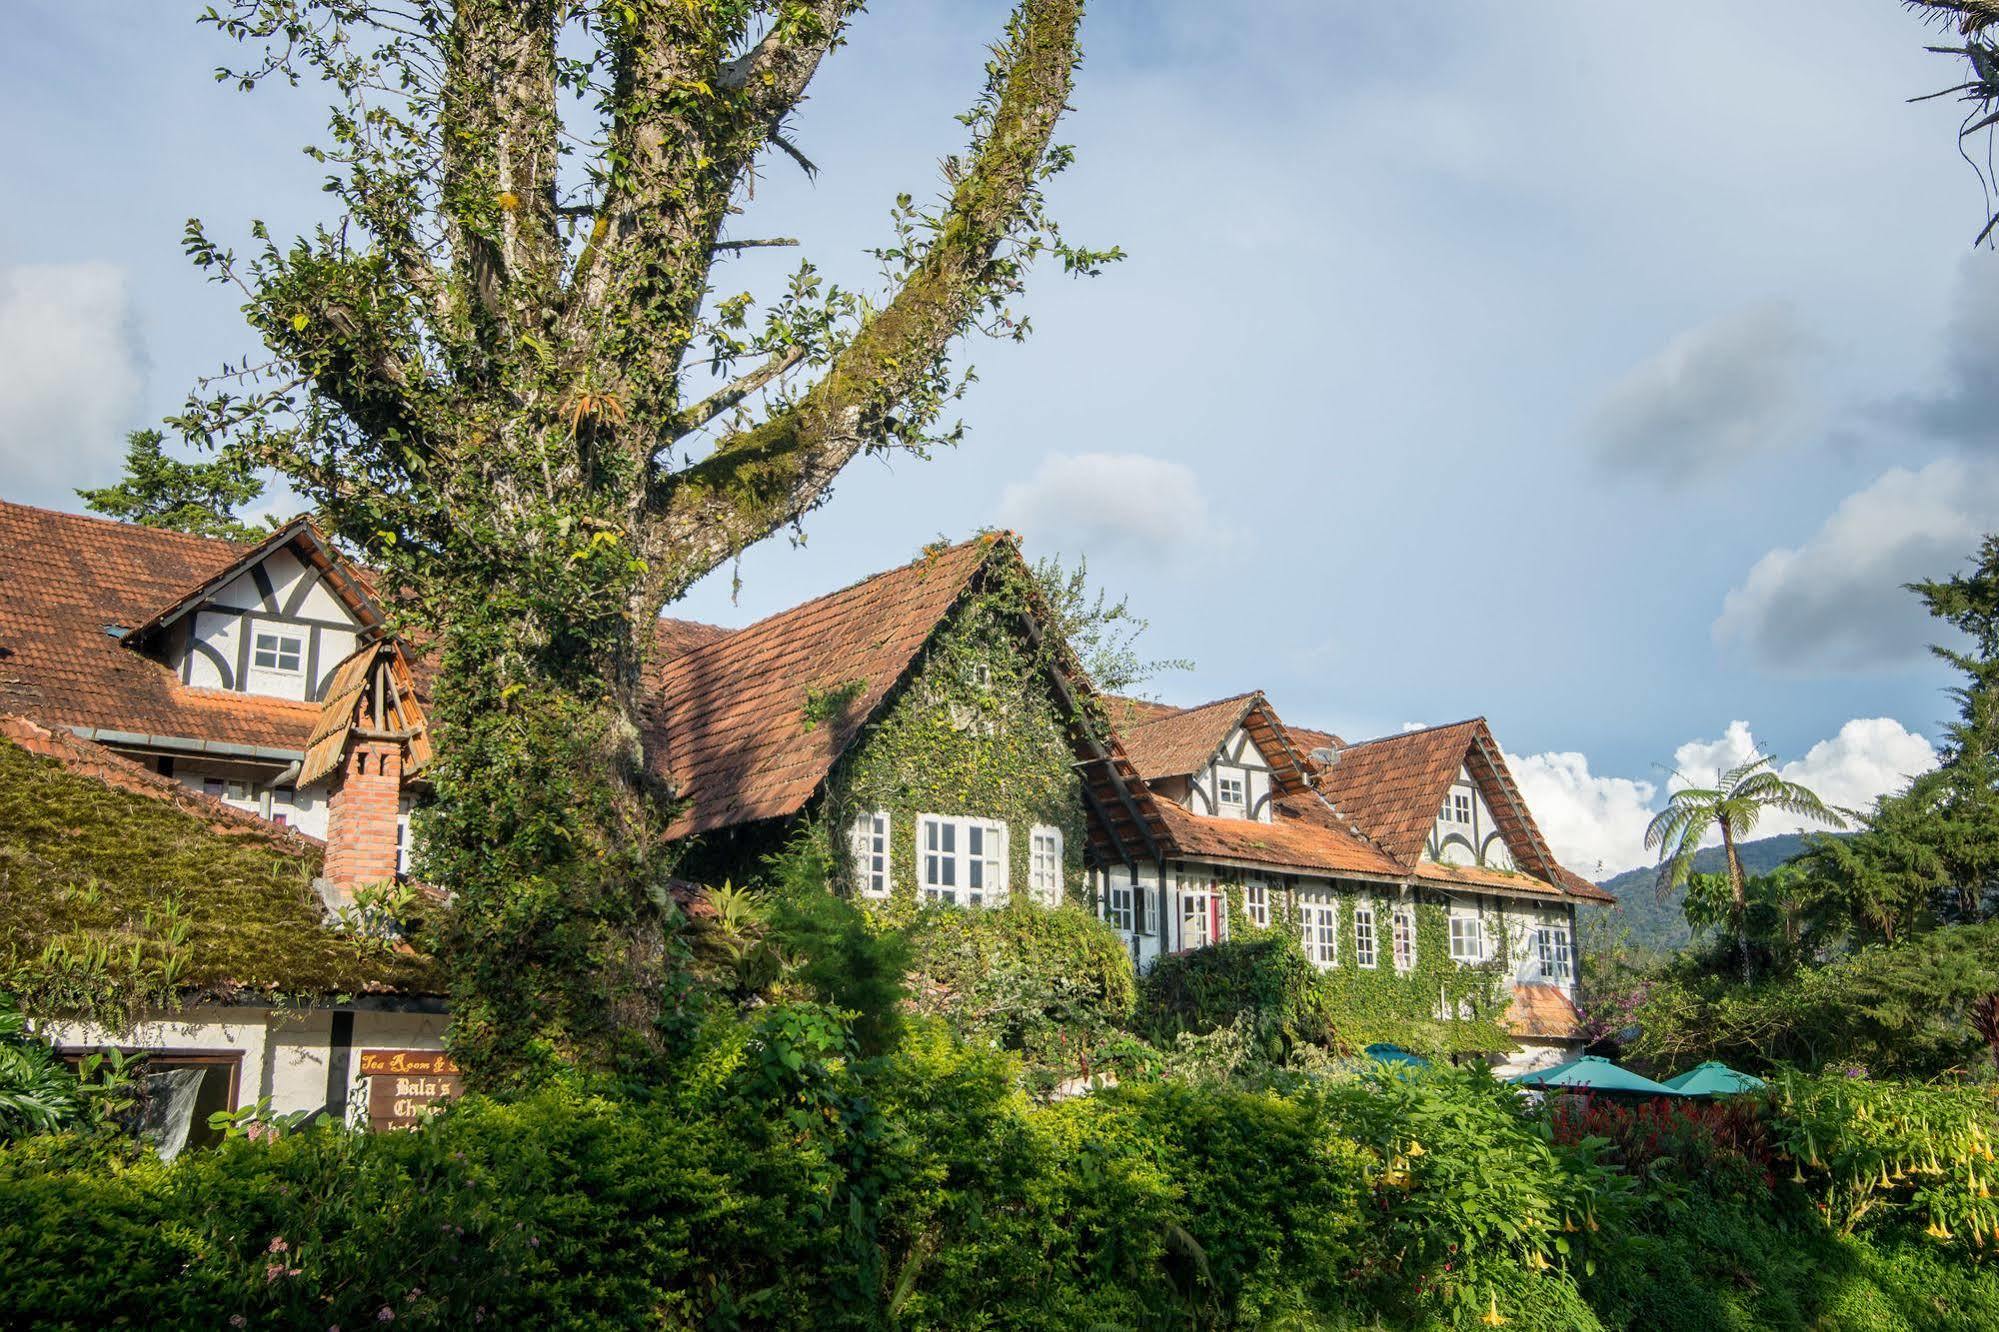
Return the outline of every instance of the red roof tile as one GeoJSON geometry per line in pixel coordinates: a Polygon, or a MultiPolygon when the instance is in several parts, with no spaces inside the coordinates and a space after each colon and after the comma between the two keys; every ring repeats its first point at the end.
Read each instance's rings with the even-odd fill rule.
{"type": "Polygon", "coordinates": [[[302,751],[318,713],[316,704],[183,686],[169,667],[123,645],[117,635],[147,621],[235,562],[246,548],[233,543],[0,501],[0,709],[67,726],[302,751]]]}
{"type": "Polygon", "coordinates": [[[1357,743],[1340,750],[1336,762],[1319,773],[1317,784],[1322,793],[1340,812],[1365,829],[1405,866],[1414,866],[1440,811],[1449,785],[1465,759],[1480,722],[1470,721],[1357,743]]]}
{"type": "Polygon", "coordinates": [[[650,719],[650,758],[688,803],[669,831],[676,836],[791,814],[800,810],[996,549],[1013,549],[999,538],[982,537],[941,550],[685,651],[657,668],[659,694],[650,719]],[[835,716],[817,725],[807,725],[807,697],[831,694],[858,681],[856,691],[835,716]]]}
{"type": "Polygon", "coordinates": [[[1259,695],[1246,693],[1180,710],[1173,710],[1122,728],[1121,737],[1132,762],[1147,780],[1191,774],[1207,764],[1259,695]]]}
{"type": "Polygon", "coordinates": [[[1339,828],[1335,820],[1323,816],[1323,805],[1314,811],[1317,799],[1309,794],[1284,798],[1276,802],[1274,822],[1196,816],[1171,800],[1157,799],[1154,803],[1165,827],[1170,854],[1335,874],[1363,874],[1399,878],[1403,869],[1364,838],[1339,828]]]}
{"type": "Polygon", "coordinates": [[[1565,1040],[1580,1040],[1585,1035],[1580,1012],[1559,987],[1547,984],[1517,984],[1512,987],[1512,998],[1503,1022],[1507,1030],[1515,1036],[1565,1040]]]}

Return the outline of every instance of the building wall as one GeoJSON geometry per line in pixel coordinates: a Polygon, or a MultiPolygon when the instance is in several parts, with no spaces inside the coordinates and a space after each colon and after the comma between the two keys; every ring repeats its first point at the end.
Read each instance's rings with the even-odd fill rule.
{"type": "Polygon", "coordinates": [[[366,1087],[360,1076],[360,1051],[371,1048],[441,1051],[447,1018],[442,1014],[361,1010],[352,1012],[353,1035],[343,1056],[333,1050],[334,1009],[320,1008],[196,1007],[166,1018],[142,1022],[127,1032],[115,1033],[90,1024],[60,1021],[39,1024],[39,1029],[63,1049],[120,1049],[232,1055],[240,1057],[235,1108],[247,1107],[268,1096],[274,1113],[318,1110],[328,1104],[329,1065],[341,1068],[340,1081],[348,1090],[348,1118],[357,1124],[366,1122],[366,1087]]]}
{"type": "Polygon", "coordinates": [[[1270,823],[1274,813],[1271,807],[1272,787],[1270,765],[1244,729],[1236,728],[1223,743],[1215,758],[1193,775],[1188,789],[1182,801],[1192,812],[1203,816],[1236,817],[1270,823]],[[1225,776],[1244,782],[1245,798],[1241,805],[1225,804],[1221,798],[1221,781],[1225,776]]]}
{"type": "MultiPolygon", "coordinates": [[[[837,889],[866,899],[871,894],[860,861],[872,862],[872,817],[887,815],[888,901],[912,905],[925,899],[924,858],[927,848],[919,848],[919,816],[992,821],[1004,827],[1006,897],[1028,901],[1035,828],[1053,828],[1061,836],[1060,899],[1087,904],[1091,899],[1083,873],[1087,840],[1086,812],[1071,741],[1045,664],[1021,636],[1003,602],[988,594],[972,600],[941,629],[905,684],[837,764],[812,818],[819,835],[826,838],[837,889]]],[[[1001,901],[988,891],[985,904],[996,907],[1001,901]]]]}
{"type": "Polygon", "coordinates": [[[1461,768],[1450,789],[1424,849],[1424,858],[1442,863],[1468,866],[1479,865],[1505,870],[1515,869],[1515,863],[1482,792],[1468,771],[1461,768]],[[1470,820],[1462,821],[1448,816],[1453,810],[1469,806],[1470,820]]]}
{"type": "Polygon", "coordinates": [[[167,661],[188,685],[298,699],[319,699],[334,667],[356,647],[356,625],[346,608],[317,575],[288,549],[280,549],[220,589],[204,606],[178,621],[168,639],[167,661]],[[297,640],[299,648],[297,671],[275,670],[258,666],[255,648],[258,631],[297,640]]]}

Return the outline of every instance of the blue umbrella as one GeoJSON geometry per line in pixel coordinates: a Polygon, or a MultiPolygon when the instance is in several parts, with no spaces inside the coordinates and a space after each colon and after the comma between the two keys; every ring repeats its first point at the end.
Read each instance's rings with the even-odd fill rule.
{"type": "Polygon", "coordinates": [[[1430,1064],[1428,1060],[1410,1052],[1397,1045],[1386,1043],[1375,1043],[1365,1048],[1364,1053],[1367,1057],[1385,1064],[1401,1064],[1421,1068],[1428,1068],[1430,1064]]]}
{"type": "Polygon", "coordinates": [[[1706,1061],[1666,1081],[1665,1085],[1689,1096],[1727,1096],[1762,1090],[1767,1084],[1761,1079],[1732,1069],[1716,1061],[1706,1061]]]}
{"type": "Polygon", "coordinates": [[[1676,1097],[1686,1094],[1675,1088],[1646,1078],[1601,1057],[1585,1055],[1559,1065],[1514,1076],[1507,1080],[1514,1084],[1540,1088],[1558,1088],[1655,1096],[1676,1097]]]}

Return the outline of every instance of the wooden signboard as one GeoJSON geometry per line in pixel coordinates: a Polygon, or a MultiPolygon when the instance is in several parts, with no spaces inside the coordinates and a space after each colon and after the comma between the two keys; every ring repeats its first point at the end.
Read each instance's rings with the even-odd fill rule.
{"type": "Polygon", "coordinates": [[[370,1080],[369,1128],[379,1130],[412,1127],[435,1108],[439,1102],[459,1094],[463,1082],[457,1066],[443,1052],[414,1050],[362,1050],[360,1072],[370,1080]]]}

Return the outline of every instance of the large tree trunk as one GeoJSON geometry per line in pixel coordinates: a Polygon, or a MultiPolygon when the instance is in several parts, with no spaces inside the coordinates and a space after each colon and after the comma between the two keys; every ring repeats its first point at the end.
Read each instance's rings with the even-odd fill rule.
{"type": "Polygon", "coordinates": [[[1743,979],[1746,984],[1754,978],[1751,951],[1746,932],[1746,881],[1737,852],[1732,826],[1725,817],[1718,820],[1725,853],[1726,871],[1729,877],[1731,894],[1731,926],[1736,938],[1741,960],[1743,979]]]}

